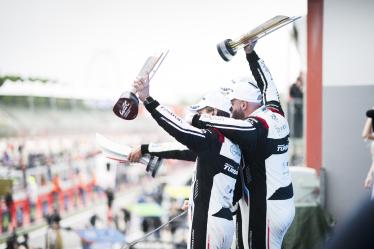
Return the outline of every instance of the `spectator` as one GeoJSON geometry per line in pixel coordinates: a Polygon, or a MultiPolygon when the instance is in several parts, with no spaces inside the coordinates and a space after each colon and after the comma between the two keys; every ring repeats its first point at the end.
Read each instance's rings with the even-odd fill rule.
{"type": "Polygon", "coordinates": [[[61,190],[61,182],[60,178],[57,174],[53,176],[52,183],[52,190],[53,202],[54,208],[58,209],[59,207],[59,198],[61,190]]]}
{"type": "Polygon", "coordinates": [[[13,198],[13,196],[11,192],[7,192],[5,196],[5,202],[7,209],[9,213],[9,220],[11,227],[13,227],[15,220],[14,221],[15,212],[15,208],[13,198]]]}
{"type": "Polygon", "coordinates": [[[48,218],[49,229],[48,229],[47,233],[46,248],[55,249],[62,249],[63,247],[63,241],[61,231],[60,222],[61,218],[59,214],[57,209],[55,209],[53,214],[50,216],[48,218]]]}
{"type": "Polygon", "coordinates": [[[112,188],[107,188],[105,192],[107,197],[107,204],[108,210],[112,211],[111,210],[113,205],[114,197],[114,192],[112,188]]]}
{"type": "Polygon", "coordinates": [[[291,120],[291,124],[290,137],[298,138],[302,138],[303,134],[303,77],[303,73],[300,73],[300,74],[297,78],[296,82],[291,85],[289,93],[290,99],[289,117],[291,120]]]}
{"type": "Polygon", "coordinates": [[[10,177],[11,169],[12,165],[9,153],[8,154],[7,148],[5,151],[4,149],[2,160],[3,165],[6,167],[8,172],[7,173],[7,177],[10,177]]]}
{"type": "Polygon", "coordinates": [[[39,193],[38,190],[38,186],[36,180],[34,176],[29,176],[28,179],[27,190],[27,194],[29,203],[30,213],[30,222],[34,222],[35,218],[35,213],[38,197],[39,193]]]}
{"type": "Polygon", "coordinates": [[[14,231],[12,234],[12,235],[7,238],[6,245],[6,249],[17,249],[18,247],[17,235],[14,231]]]}
{"type": "Polygon", "coordinates": [[[289,94],[290,100],[288,104],[288,118],[290,126],[290,137],[292,140],[292,145],[290,163],[292,165],[296,165],[302,163],[302,154],[303,148],[301,139],[303,138],[303,89],[305,74],[301,71],[298,77],[297,76],[296,82],[292,84],[289,90],[289,94]]]}
{"type": "MultiPolygon", "coordinates": [[[[374,107],[372,110],[368,110],[366,114],[367,115],[367,119],[362,133],[362,137],[366,140],[370,140],[371,142],[371,152],[372,162],[365,180],[364,185],[365,188],[371,188],[373,185],[374,162],[374,125],[373,121],[374,117],[374,107]]],[[[371,197],[373,200],[374,196],[374,191],[372,191],[371,197]]]]}
{"type": "Polygon", "coordinates": [[[78,180],[78,184],[79,196],[84,206],[86,203],[86,194],[85,190],[86,182],[86,175],[84,171],[82,170],[76,169],[76,172],[78,180]]]}
{"type": "Polygon", "coordinates": [[[125,231],[126,233],[129,229],[129,227],[131,220],[131,212],[126,208],[122,208],[123,216],[125,227],[125,231]]]}
{"type": "Polygon", "coordinates": [[[4,197],[4,201],[2,196],[0,200],[1,216],[1,229],[3,233],[9,231],[10,223],[11,223],[10,214],[10,210],[9,210],[4,197]]]}
{"type": "Polygon", "coordinates": [[[306,75],[302,72],[301,71],[298,77],[297,76],[296,82],[291,85],[290,90],[290,97],[292,98],[303,99],[303,84],[305,76],[306,75]]]}
{"type": "Polygon", "coordinates": [[[91,216],[89,221],[90,225],[92,228],[96,228],[97,226],[97,221],[101,221],[100,217],[96,214],[95,214],[91,216]]]}
{"type": "Polygon", "coordinates": [[[24,149],[24,145],[22,144],[18,146],[19,160],[19,166],[22,172],[23,180],[23,185],[26,189],[27,185],[26,173],[27,163],[27,159],[26,153],[24,149]]]}
{"type": "Polygon", "coordinates": [[[115,184],[115,179],[116,171],[115,167],[108,162],[106,164],[106,171],[104,175],[102,177],[104,178],[103,185],[107,199],[107,204],[108,210],[107,215],[108,221],[112,221],[112,209],[113,203],[115,196],[114,192],[115,184]]]}

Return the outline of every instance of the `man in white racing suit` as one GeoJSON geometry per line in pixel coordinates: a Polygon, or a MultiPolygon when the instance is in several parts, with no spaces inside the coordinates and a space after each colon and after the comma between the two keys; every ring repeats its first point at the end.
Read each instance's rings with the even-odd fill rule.
{"type": "Polygon", "coordinates": [[[281,249],[282,240],[294,217],[295,210],[293,198],[293,189],[288,167],[288,149],[289,127],[280,104],[278,93],[269,70],[253,50],[253,43],[245,47],[246,57],[253,75],[257,83],[245,81],[233,84],[227,91],[232,104],[232,118],[218,117],[203,115],[194,115],[192,122],[194,126],[200,128],[213,127],[218,129],[228,138],[240,146],[242,153],[241,173],[239,178],[242,182],[242,197],[239,203],[240,212],[237,213],[238,228],[237,239],[238,243],[237,248],[270,249],[281,249]]]}
{"type": "MultiPolygon", "coordinates": [[[[191,194],[189,200],[189,214],[190,230],[188,244],[188,248],[201,249],[207,248],[224,249],[230,249],[235,231],[235,225],[231,211],[233,201],[234,191],[239,169],[241,155],[239,147],[223,136],[218,130],[213,128],[199,129],[194,127],[149,96],[149,88],[147,79],[141,79],[134,82],[134,87],[137,91],[139,95],[139,99],[143,101],[145,107],[160,126],[178,141],[183,144],[190,150],[197,155],[196,164],[196,171],[191,188],[192,188],[191,194]]],[[[225,113],[229,117],[230,102],[221,92],[214,92],[208,95],[199,103],[198,112],[216,115],[220,113],[225,113]]],[[[132,152],[129,156],[130,161],[136,161],[137,157],[132,152]]],[[[161,154],[153,154],[159,156],[166,158],[161,154]]]]}

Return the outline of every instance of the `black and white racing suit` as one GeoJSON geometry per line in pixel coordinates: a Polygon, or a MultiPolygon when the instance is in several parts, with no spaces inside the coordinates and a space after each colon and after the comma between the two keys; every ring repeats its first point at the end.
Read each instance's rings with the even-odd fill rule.
{"type": "Polygon", "coordinates": [[[199,129],[192,126],[150,97],[144,103],[146,108],[159,125],[178,141],[186,146],[197,155],[195,180],[193,179],[191,195],[189,201],[189,212],[190,228],[188,248],[200,249],[207,248],[223,249],[231,247],[232,242],[235,230],[235,225],[231,211],[235,186],[239,168],[241,155],[239,147],[223,136],[218,130],[213,128],[205,129],[199,129]]]}
{"type": "Polygon", "coordinates": [[[289,127],[280,104],[278,93],[270,73],[263,61],[253,52],[247,56],[252,73],[263,95],[264,105],[256,110],[245,120],[241,120],[203,115],[194,116],[192,124],[197,127],[214,127],[218,129],[228,138],[239,145],[242,151],[242,166],[243,170],[240,179],[245,183],[241,185],[243,194],[239,204],[241,212],[237,214],[238,228],[242,233],[237,232],[238,248],[269,249],[276,249],[281,248],[283,238],[294,217],[295,210],[293,198],[293,189],[288,167],[288,149],[289,127]]]}
{"type": "Polygon", "coordinates": [[[158,143],[142,144],[141,147],[141,153],[142,155],[147,154],[161,158],[166,159],[173,159],[180,160],[191,161],[195,162],[197,158],[197,154],[189,149],[184,145],[178,142],[166,142],[162,143],[158,143]]]}

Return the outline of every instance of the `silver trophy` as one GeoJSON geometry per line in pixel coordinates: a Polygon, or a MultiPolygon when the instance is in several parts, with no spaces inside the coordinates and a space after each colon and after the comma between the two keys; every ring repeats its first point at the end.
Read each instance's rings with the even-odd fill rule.
{"type": "Polygon", "coordinates": [[[255,41],[286,25],[295,21],[301,16],[291,17],[279,15],[272,18],[258,26],[249,32],[234,40],[230,39],[227,39],[217,44],[217,48],[218,52],[222,59],[226,61],[230,61],[239,49],[249,44],[250,42],[255,41]]]}
{"type": "MultiPolygon", "coordinates": [[[[138,113],[139,100],[136,95],[136,91],[134,88],[129,91],[124,91],[116,103],[113,108],[113,112],[119,117],[125,120],[131,120],[135,119],[138,113]]],[[[157,56],[149,56],[138,74],[138,77],[143,77],[147,74],[149,74],[149,79],[150,81],[157,71],[159,67],[168,54],[168,50],[164,52],[157,56]]]]}

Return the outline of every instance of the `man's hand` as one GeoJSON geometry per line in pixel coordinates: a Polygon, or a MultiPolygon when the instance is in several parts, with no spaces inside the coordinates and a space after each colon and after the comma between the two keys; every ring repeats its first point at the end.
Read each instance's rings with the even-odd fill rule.
{"type": "Polygon", "coordinates": [[[140,78],[136,78],[136,79],[133,84],[133,88],[135,89],[138,94],[140,100],[144,102],[144,101],[149,95],[149,76],[148,72],[145,76],[140,78]]]}
{"type": "Polygon", "coordinates": [[[139,162],[140,158],[142,157],[141,148],[140,146],[136,148],[132,150],[133,151],[129,154],[128,158],[129,162],[139,162]]]}
{"type": "Polygon", "coordinates": [[[245,53],[248,54],[252,53],[254,50],[254,48],[257,42],[257,40],[255,41],[251,41],[249,44],[244,47],[245,53]]]}

